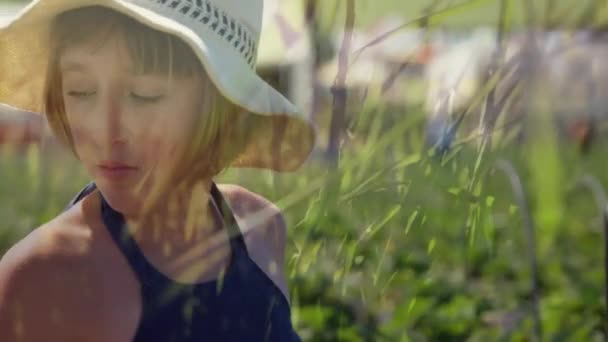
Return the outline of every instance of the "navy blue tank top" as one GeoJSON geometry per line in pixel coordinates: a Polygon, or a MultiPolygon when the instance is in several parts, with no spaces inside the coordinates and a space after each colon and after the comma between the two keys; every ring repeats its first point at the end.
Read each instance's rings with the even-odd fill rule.
{"type": "MultiPolygon", "coordinates": [[[[224,225],[229,231],[232,258],[225,272],[216,280],[201,283],[187,284],[170,279],[149,263],[127,231],[123,216],[109,205],[102,196],[101,216],[106,227],[120,250],[126,258],[137,277],[141,286],[142,306],[142,316],[133,342],[161,342],[228,341],[302,341],[292,327],[290,309],[288,301],[276,285],[249,256],[241,231],[229,206],[213,182],[211,194],[224,219],[224,225]]],[[[70,203],[72,205],[95,189],[95,185],[91,182],[70,203]]]]}

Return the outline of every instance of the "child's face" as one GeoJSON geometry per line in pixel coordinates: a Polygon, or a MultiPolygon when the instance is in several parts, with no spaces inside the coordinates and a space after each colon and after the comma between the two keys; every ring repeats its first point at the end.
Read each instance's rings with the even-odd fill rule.
{"type": "Polygon", "coordinates": [[[139,183],[145,180],[146,188],[176,164],[179,153],[179,148],[183,146],[194,124],[194,117],[200,114],[203,84],[200,77],[180,77],[175,74],[170,83],[167,75],[137,75],[132,72],[131,60],[121,38],[109,38],[100,47],[98,41],[91,44],[66,48],[60,57],[60,66],[66,115],[77,154],[103,194],[114,208],[126,214],[136,214],[146,193],[134,193],[139,183]]]}

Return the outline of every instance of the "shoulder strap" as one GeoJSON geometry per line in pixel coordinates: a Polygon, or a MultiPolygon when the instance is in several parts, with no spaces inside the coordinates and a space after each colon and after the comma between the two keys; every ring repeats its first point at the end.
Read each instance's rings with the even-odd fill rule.
{"type": "Polygon", "coordinates": [[[90,182],[72,199],[64,209],[64,211],[67,210],[82,199],[83,198],[92,192],[96,189],[96,186],[94,182],[90,182]]]}
{"type": "MultiPolygon", "coordinates": [[[[223,221],[227,227],[231,243],[232,245],[235,241],[240,249],[241,248],[247,252],[247,248],[242,233],[231,208],[220,191],[215,182],[212,183],[211,193],[212,197],[220,212],[223,218],[223,221]]],[[[78,202],[83,198],[95,190],[96,186],[94,182],[90,182],[71,200],[64,210],[68,209],[78,202]]]]}
{"type": "Polygon", "coordinates": [[[212,182],[211,195],[221,214],[223,218],[223,221],[227,228],[229,234],[231,246],[234,248],[239,248],[247,253],[247,249],[242,232],[237,222],[233,212],[230,206],[227,202],[224,197],[221,193],[215,182],[212,182]]]}

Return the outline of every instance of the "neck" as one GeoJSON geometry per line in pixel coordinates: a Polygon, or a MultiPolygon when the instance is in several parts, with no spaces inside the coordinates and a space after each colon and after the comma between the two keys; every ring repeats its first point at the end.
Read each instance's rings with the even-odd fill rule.
{"type": "Polygon", "coordinates": [[[179,186],[169,193],[163,194],[162,199],[144,218],[136,219],[125,217],[128,228],[139,249],[157,270],[172,278],[182,282],[191,283],[213,279],[222,272],[222,268],[226,267],[230,248],[226,242],[227,235],[221,230],[222,220],[218,210],[211,202],[211,181],[198,181],[184,186],[179,186]]]}
{"type": "Polygon", "coordinates": [[[161,200],[148,210],[148,214],[138,217],[125,217],[128,227],[138,244],[159,247],[166,254],[174,254],[170,251],[185,247],[192,246],[209,237],[218,230],[218,215],[215,207],[211,202],[211,180],[198,180],[193,182],[181,184],[175,187],[171,191],[164,193],[161,200]]]}

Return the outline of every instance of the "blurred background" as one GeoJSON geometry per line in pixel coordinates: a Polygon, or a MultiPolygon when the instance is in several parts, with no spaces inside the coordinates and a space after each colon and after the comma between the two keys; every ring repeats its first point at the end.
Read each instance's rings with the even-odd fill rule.
{"type": "MultiPolygon", "coordinates": [[[[217,180],[240,184],[276,202],[288,220],[287,268],[294,326],[305,341],[608,341],[606,203],[608,140],[608,2],[597,0],[265,0],[264,26],[258,58],[258,72],[295,103],[318,126],[319,136],[314,152],[301,170],[284,174],[248,169],[230,170],[217,180]]],[[[50,136],[41,115],[17,114],[0,106],[0,255],[34,228],[58,214],[89,180],[75,159],[50,136]]],[[[0,26],[27,2],[0,0],[0,26]]]]}

